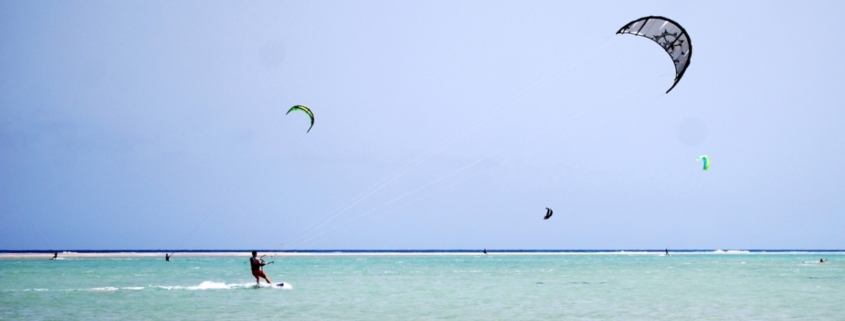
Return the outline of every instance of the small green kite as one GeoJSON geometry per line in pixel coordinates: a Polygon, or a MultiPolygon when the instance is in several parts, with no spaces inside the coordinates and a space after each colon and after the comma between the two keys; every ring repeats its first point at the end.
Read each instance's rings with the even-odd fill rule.
{"type": "Polygon", "coordinates": [[[286,114],[286,115],[290,113],[292,111],[297,110],[301,111],[305,113],[309,116],[311,124],[307,132],[311,132],[310,131],[314,124],[314,116],[312,111],[307,107],[303,105],[296,105],[292,107],[291,107],[286,114]]]}
{"type": "Polygon", "coordinates": [[[707,171],[709,169],[710,165],[710,160],[708,156],[706,155],[701,155],[695,160],[698,161],[702,161],[703,163],[703,171],[707,171]]]}

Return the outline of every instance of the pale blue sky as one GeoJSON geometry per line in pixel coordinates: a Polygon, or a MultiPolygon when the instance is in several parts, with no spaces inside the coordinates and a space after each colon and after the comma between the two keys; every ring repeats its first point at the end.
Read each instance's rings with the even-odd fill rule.
{"type": "Polygon", "coordinates": [[[303,1],[299,2],[123,1],[4,1],[0,3],[0,249],[237,249],[260,248],[338,249],[445,249],[470,248],[593,249],[632,248],[843,248],[845,238],[845,171],[839,163],[845,158],[844,59],[845,2],[627,1],[303,1]],[[689,32],[695,53],[683,80],[667,95],[675,73],[670,59],[656,44],[640,37],[614,34],[625,23],[646,15],[662,15],[680,22],[689,32]],[[317,117],[310,134],[304,114],[284,114],[295,103],[310,106],[317,117]],[[703,173],[695,159],[703,153],[712,157],[712,170],[703,173]],[[542,221],[546,206],[556,210],[553,219],[542,221]]]}

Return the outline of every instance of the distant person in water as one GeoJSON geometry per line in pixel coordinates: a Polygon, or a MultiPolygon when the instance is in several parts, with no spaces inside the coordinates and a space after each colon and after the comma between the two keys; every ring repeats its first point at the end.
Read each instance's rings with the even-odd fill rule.
{"type": "Polygon", "coordinates": [[[483,251],[484,254],[488,254],[486,249],[486,247],[483,251]]]}
{"type": "Polygon", "coordinates": [[[822,259],[820,259],[819,263],[825,263],[825,261],[822,257],[822,259]]]}
{"type": "Polygon", "coordinates": [[[53,256],[50,260],[56,260],[58,255],[58,252],[54,251],[53,256]]]}
{"type": "Polygon", "coordinates": [[[252,251],[252,256],[250,259],[250,263],[252,275],[256,278],[256,283],[260,285],[260,278],[264,278],[268,284],[272,284],[272,282],[266,275],[263,271],[262,267],[268,264],[263,261],[262,259],[257,257],[257,251],[252,251]]]}
{"type": "Polygon", "coordinates": [[[665,255],[668,256],[669,254],[668,249],[669,248],[665,249],[665,255]]]}
{"type": "Polygon", "coordinates": [[[173,255],[166,253],[166,261],[170,262],[168,261],[170,261],[170,257],[173,255]]]}

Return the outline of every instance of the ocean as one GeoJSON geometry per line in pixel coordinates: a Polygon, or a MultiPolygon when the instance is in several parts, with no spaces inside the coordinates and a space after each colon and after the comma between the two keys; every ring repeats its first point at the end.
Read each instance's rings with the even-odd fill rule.
{"type": "Polygon", "coordinates": [[[285,282],[285,288],[256,287],[247,262],[248,253],[176,253],[169,263],[159,253],[59,254],[59,260],[47,260],[51,255],[0,254],[0,320],[247,320],[256,319],[295,320],[796,320],[845,320],[845,252],[801,252],[696,251],[664,255],[659,252],[492,252],[488,255],[476,252],[433,252],[419,253],[302,253],[264,257],[273,263],[264,269],[273,282],[285,282]]]}

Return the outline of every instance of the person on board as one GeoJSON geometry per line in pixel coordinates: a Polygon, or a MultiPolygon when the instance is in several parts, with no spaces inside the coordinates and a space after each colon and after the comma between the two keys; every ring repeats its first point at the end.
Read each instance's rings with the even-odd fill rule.
{"type": "Polygon", "coordinates": [[[263,271],[262,267],[268,264],[264,262],[261,258],[257,257],[257,251],[252,251],[252,256],[250,259],[250,263],[252,275],[256,278],[256,283],[260,285],[260,278],[264,278],[268,284],[272,284],[272,282],[266,275],[263,271]]]}
{"type": "Polygon", "coordinates": [[[668,249],[669,248],[665,249],[665,255],[668,256],[669,254],[668,249]]]}
{"type": "Polygon", "coordinates": [[[168,261],[170,261],[170,257],[173,255],[171,254],[166,253],[166,261],[170,262],[168,261]]]}
{"type": "Polygon", "coordinates": [[[822,257],[822,259],[820,259],[819,263],[825,263],[825,261],[822,257]]]}
{"type": "Polygon", "coordinates": [[[57,251],[54,251],[53,255],[54,254],[52,258],[49,259],[51,260],[56,260],[58,255],[58,252],[57,251]]]}

